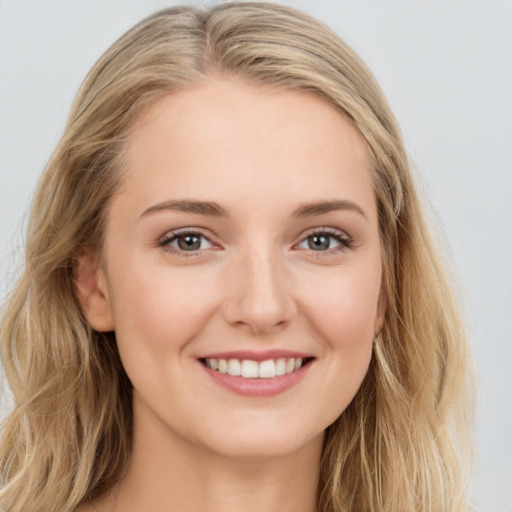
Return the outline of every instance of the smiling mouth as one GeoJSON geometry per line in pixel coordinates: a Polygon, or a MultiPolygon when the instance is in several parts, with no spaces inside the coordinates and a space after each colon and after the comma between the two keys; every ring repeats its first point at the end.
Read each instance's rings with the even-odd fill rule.
{"type": "Polygon", "coordinates": [[[262,361],[258,361],[247,359],[224,359],[206,358],[200,359],[201,363],[213,370],[226,375],[237,376],[247,379],[268,379],[293,373],[312,361],[315,357],[299,358],[286,358],[270,359],[262,361]]]}

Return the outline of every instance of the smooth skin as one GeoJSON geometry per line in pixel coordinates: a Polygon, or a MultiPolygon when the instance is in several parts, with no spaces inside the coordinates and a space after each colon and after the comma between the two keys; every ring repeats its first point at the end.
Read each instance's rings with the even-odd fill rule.
{"type": "Polygon", "coordinates": [[[231,79],[214,78],[159,100],[137,120],[129,136],[123,186],[108,205],[105,244],[101,255],[83,254],[77,274],[77,290],[88,321],[97,331],[115,330],[121,359],[134,388],[134,446],[132,460],[124,479],[111,495],[81,509],[114,512],[252,512],[314,512],[324,429],[341,414],[354,397],[368,369],[374,336],[381,330],[386,307],[381,292],[382,271],[377,209],[369,169],[369,155],[362,137],[335,107],[311,93],[251,86],[231,79]],[[303,352],[314,357],[304,378],[288,390],[271,397],[240,396],[216,383],[199,360],[208,353],[241,350],[287,349],[303,352]]]}

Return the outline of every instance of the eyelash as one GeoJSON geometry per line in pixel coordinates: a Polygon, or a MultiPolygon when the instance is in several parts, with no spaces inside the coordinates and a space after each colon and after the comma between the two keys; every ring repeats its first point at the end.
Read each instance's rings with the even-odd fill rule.
{"type": "Polygon", "coordinates": [[[192,230],[187,230],[170,232],[165,235],[159,240],[158,245],[163,248],[167,251],[173,254],[177,255],[181,257],[188,257],[199,256],[202,251],[200,250],[192,251],[188,251],[176,249],[170,246],[171,243],[181,237],[190,236],[197,236],[207,240],[210,244],[215,245],[209,238],[197,230],[192,230]]]}
{"type": "MultiPolygon", "coordinates": [[[[309,249],[318,258],[347,250],[353,248],[353,242],[350,237],[337,229],[325,227],[315,229],[306,235],[299,243],[305,242],[308,238],[316,236],[323,235],[333,239],[340,245],[323,251],[316,251],[309,249]]],[[[210,244],[215,245],[209,238],[197,230],[173,231],[165,235],[158,241],[158,246],[163,248],[167,251],[180,257],[188,257],[199,256],[203,250],[188,251],[176,249],[170,246],[170,244],[181,237],[188,236],[197,236],[207,240],[210,244]]]]}
{"type": "Polygon", "coordinates": [[[308,238],[321,235],[327,235],[328,238],[333,238],[339,245],[333,248],[330,248],[324,251],[316,251],[309,249],[318,258],[342,252],[353,248],[353,240],[346,234],[336,229],[328,227],[321,227],[315,229],[309,233],[302,239],[300,243],[305,242],[308,238]]]}

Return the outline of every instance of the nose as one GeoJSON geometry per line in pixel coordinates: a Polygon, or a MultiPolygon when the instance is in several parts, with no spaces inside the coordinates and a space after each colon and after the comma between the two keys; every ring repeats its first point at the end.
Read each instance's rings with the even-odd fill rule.
{"type": "Polygon", "coordinates": [[[226,284],[223,308],[225,319],[232,325],[244,328],[255,334],[271,334],[283,329],[297,315],[297,307],[291,291],[292,287],[292,281],[282,260],[270,250],[249,251],[238,258],[236,262],[229,269],[226,284]]]}

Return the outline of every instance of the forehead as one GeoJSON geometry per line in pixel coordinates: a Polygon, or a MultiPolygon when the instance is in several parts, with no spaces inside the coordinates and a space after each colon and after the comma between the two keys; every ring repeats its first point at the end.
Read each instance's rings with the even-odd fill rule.
{"type": "Polygon", "coordinates": [[[159,100],[143,113],[133,126],[128,138],[126,165],[126,190],[139,195],[146,195],[145,201],[167,200],[170,193],[174,196],[189,195],[214,196],[216,200],[232,200],[235,193],[238,198],[257,196],[280,198],[281,202],[320,199],[348,194],[367,202],[373,199],[367,147],[361,135],[335,107],[317,95],[297,90],[286,90],[267,87],[257,87],[233,81],[221,80],[203,83],[169,95],[159,100]]]}

